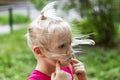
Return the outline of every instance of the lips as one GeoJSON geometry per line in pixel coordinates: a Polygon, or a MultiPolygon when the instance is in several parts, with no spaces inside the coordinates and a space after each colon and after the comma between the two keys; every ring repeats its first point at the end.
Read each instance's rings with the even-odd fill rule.
{"type": "Polygon", "coordinates": [[[69,65],[71,61],[72,57],[69,57],[63,60],[60,60],[62,67],[66,67],[69,66],[69,65]]]}
{"type": "Polygon", "coordinates": [[[71,61],[72,57],[68,57],[70,58],[65,59],[65,61],[63,62],[68,63],[71,61]]]}

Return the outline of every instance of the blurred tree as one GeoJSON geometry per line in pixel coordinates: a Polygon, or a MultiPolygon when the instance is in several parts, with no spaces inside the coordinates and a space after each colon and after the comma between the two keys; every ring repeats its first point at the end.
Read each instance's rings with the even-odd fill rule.
{"type": "Polygon", "coordinates": [[[77,11],[78,11],[83,19],[84,20],[85,17],[85,21],[81,21],[81,22],[78,23],[81,28],[80,28],[82,32],[82,33],[86,33],[95,32],[95,35],[93,36],[97,42],[98,43],[109,47],[114,45],[115,44],[114,39],[116,35],[116,28],[115,24],[120,21],[120,13],[119,9],[120,5],[120,1],[118,0],[67,0],[72,4],[69,4],[67,8],[70,9],[71,7],[75,7],[77,11]],[[86,25],[89,24],[88,26],[86,25]],[[86,30],[87,28],[87,32],[86,30]]]}
{"type": "Polygon", "coordinates": [[[31,0],[31,1],[35,6],[37,10],[38,8],[38,10],[42,9],[43,6],[46,5],[45,3],[50,0],[31,0]]]}

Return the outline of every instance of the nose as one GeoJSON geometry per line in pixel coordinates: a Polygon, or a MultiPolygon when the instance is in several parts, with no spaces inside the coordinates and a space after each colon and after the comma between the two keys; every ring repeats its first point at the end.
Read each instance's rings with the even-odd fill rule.
{"type": "Polygon", "coordinates": [[[73,50],[71,46],[70,46],[67,51],[67,55],[68,54],[72,55],[73,50]]]}

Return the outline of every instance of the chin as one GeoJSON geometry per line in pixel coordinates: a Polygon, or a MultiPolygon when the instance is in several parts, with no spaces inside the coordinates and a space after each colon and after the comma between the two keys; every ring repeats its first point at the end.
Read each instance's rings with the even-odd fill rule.
{"type": "Polygon", "coordinates": [[[70,63],[69,62],[67,63],[61,63],[61,67],[68,67],[70,63]]]}

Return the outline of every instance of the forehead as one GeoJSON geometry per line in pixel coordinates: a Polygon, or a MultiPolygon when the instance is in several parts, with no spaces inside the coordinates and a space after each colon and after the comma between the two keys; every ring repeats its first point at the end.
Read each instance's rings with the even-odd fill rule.
{"type": "Polygon", "coordinates": [[[49,40],[50,40],[50,44],[53,46],[54,44],[56,46],[63,43],[67,43],[72,41],[72,35],[70,25],[66,22],[62,21],[58,21],[60,22],[52,23],[50,24],[48,29],[48,33],[50,33],[49,40]]]}
{"type": "Polygon", "coordinates": [[[52,45],[57,46],[61,44],[68,43],[72,42],[72,34],[70,30],[68,29],[59,30],[61,29],[57,30],[52,39],[52,43],[53,41],[52,45]]]}
{"type": "Polygon", "coordinates": [[[56,41],[61,42],[68,42],[72,41],[72,35],[69,31],[68,33],[66,32],[64,33],[62,33],[57,36],[56,37],[56,41]]]}

